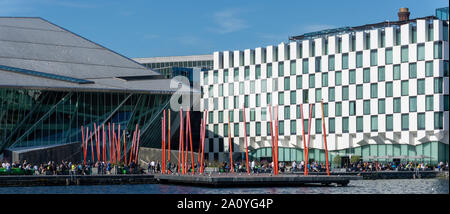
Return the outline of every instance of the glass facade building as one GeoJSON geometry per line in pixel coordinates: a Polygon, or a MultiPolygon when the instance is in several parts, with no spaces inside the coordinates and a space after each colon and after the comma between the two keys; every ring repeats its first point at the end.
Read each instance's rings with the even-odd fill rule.
{"type": "MultiPolygon", "coordinates": [[[[40,148],[78,142],[82,141],[81,125],[94,131],[94,124],[107,130],[109,124],[116,124],[115,131],[120,123],[120,133],[126,132],[125,137],[129,150],[133,135],[137,124],[140,131],[140,146],[159,148],[161,144],[161,116],[163,109],[169,108],[171,96],[178,88],[170,88],[171,80],[165,78],[160,74],[147,68],[132,60],[77,35],[67,30],[40,18],[26,18],[0,17],[0,158],[4,157],[5,151],[15,149],[40,148]]],[[[178,115],[173,111],[173,122],[178,115]]]]}

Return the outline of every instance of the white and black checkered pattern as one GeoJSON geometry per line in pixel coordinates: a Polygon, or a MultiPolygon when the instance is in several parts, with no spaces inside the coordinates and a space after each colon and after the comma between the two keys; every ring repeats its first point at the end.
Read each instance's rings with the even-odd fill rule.
{"type": "Polygon", "coordinates": [[[408,23],[400,26],[401,37],[400,44],[395,42],[396,27],[388,27],[372,30],[352,32],[313,39],[294,42],[252,50],[214,52],[214,70],[203,72],[200,80],[204,90],[200,107],[209,110],[207,142],[205,150],[210,153],[209,158],[221,160],[227,159],[228,151],[228,133],[224,133],[227,125],[229,112],[234,112],[230,122],[232,139],[235,145],[233,152],[245,152],[244,131],[244,123],[239,120],[246,96],[248,100],[245,114],[249,129],[247,141],[250,149],[271,146],[271,137],[267,127],[269,119],[267,95],[271,93],[271,104],[278,107],[278,111],[281,133],[279,137],[280,146],[303,148],[301,119],[297,112],[298,105],[303,104],[304,119],[309,119],[309,103],[315,104],[312,120],[310,148],[324,149],[323,135],[316,132],[316,121],[322,117],[320,101],[316,99],[316,89],[320,89],[323,101],[328,108],[328,113],[325,117],[328,149],[332,151],[356,147],[367,144],[403,144],[416,145],[429,141],[438,141],[448,144],[448,123],[444,122],[443,127],[435,128],[435,113],[442,114],[443,121],[449,121],[448,103],[444,108],[445,99],[449,100],[448,51],[448,42],[443,39],[442,28],[443,20],[432,20],[434,38],[428,38],[427,33],[430,20],[417,20],[417,23],[408,23]],[[418,129],[417,116],[420,112],[425,114],[425,129],[418,129]],[[417,45],[424,45],[424,59],[417,59],[417,45]],[[409,129],[402,130],[402,114],[408,115],[409,129]],[[410,112],[409,103],[410,97],[416,97],[417,109],[410,112]],[[371,116],[377,116],[378,130],[371,131],[371,116]],[[401,61],[401,47],[408,47],[408,57],[406,61],[401,61]],[[392,116],[393,120],[392,130],[386,130],[386,115],[392,116]],[[417,84],[418,80],[425,82],[424,93],[418,94],[417,84]],[[426,96],[432,96],[433,108],[426,111],[426,96]],[[392,50],[392,63],[386,64],[386,49],[392,50]],[[410,78],[409,65],[416,63],[416,75],[410,78]],[[399,112],[393,110],[395,98],[400,99],[401,107],[399,112]],[[348,55],[348,68],[342,68],[342,58],[343,54],[348,55]],[[379,113],[378,103],[382,99],[385,103],[385,113],[379,113]],[[417,41],[411,41],[411,30],[414,26],[417,30],[417,41]],[[371,53],[376,49],[377,65],[371,65],[371,53]],[[432,74],[426,75],[425,62],[432,63],[432,74]],[[402,81],[408,81],[408,93],[402,95],[402,81]],[[363,130],[357,130],[357,117],[363,117],[363,130]],[[394,68],[400,65],[400,79],[394,79],[394,68]],[[329,119],[335,119],[334,133],[329,132],[329,119]],[[356,53],[362,53],[362,67],[357,66],[356,53]],[[348,132],[343,131],[342,118],[348,118],[348,132]],[[435,56],[435,44],[441,45],[441,57],[435,56]],[[392,96],[386,96],[386,84],[392,84],[392,96]],[[349,83],[349,71],[355,72],[355,83],[349,83]],[[341,72],[342,84],[336,85],[336,72],[341,72]],[[384,80],[378,78],[378,68],[384,68],[384,80]],[[336,103],[341,103],[342,115],[336,115],[336,103]],[[328,70],[329,59],[334,57],[334,70],[328,70]],[[328,74],[328,83],[322,86],[322,74],[328,74]],[[350,115],[349,102],[355,102],[354,114],[350,115]],[[364,82],[364,72],[369,69],[370,81],[364,82]],[[362,87],[362,98],[357,98],[356,87],[362,87]],[[370,112],[364,112],[364,100],[370,105],[370,112]],[[316,59],[321,61],[321,71],[316,71],[316,59]],[[377,87],[376,97],[371,97],[371,87],[377,87]],[[343,99],[343,89],[348,87],[348,99],[343,99]],[[303,72],[304,60],[308,60],[308,72],[303,72]],[[334,100],[330,100],[329,88],[334,88],[334,100]],[[272,66],[272,76],[267,76],[267,66],[272,66]],[[279,66],[282,62],[285,71],[279,76],[279,66]],[[380,47],[382,32],[385,36],[385,45],[380,47]],[[295,121],[295,133],[291,133],[291,121],[295,121]],[[301,87],[297,89],[297,77],[301,77],[301,87]],[[291,72],[291,62],[295,62],[295,71],[291,72]],[[310,76],[314,76],[314,86],[310,85],[310,76]],[[279,103],[279,95],[284,96],[284,103],[279,103]],[[338,52],[338,40],[342,41],[342,46],[338,52]],[[352,36],[356,39],[354,49],[351,40],[352,36]],[[235,138],[235,126],[240,128],[235,138]],[[234,78],[235,68],[240,76],[234,78]],[[291,100],[291,92],[295,94],[295,100],[291,100]],[[303,97],[308,92],[308,103],[303,97]],[[257,126],[260,126],[260,133],[256,133],[257,126]],[[261,73],[257,78],[257,66],[261,73]],[[442,81],[441,86],[434,85],[442,81]],[[235,98],[239,103],[235,107],[235,98]],[[228,79],[224,76],[228,71],[228,79]],[[289,114],[285,114],[285,110],[289,110],[289,114]]]}

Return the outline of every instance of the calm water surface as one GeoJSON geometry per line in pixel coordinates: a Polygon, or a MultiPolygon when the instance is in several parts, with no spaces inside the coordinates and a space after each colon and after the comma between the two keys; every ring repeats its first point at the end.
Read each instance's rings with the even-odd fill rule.
{"type": "Polygon", "coordinates": [[[195,187],[171,185],[152,184],[136,185],[105,185],[83,186],[47,186],[25,187],[0,187],[0,194],[449,194],[449,180],[440,178],[438,179],[420,179],[372,180],[357,180],[351,181],[347,187],[278,187],[270,188],[266,187],[256,188],[213,188],[195,187]]]}

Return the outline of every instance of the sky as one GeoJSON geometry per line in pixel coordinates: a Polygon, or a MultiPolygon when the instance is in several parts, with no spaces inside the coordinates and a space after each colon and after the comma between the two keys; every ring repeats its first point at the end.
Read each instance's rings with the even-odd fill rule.
{"type": "Polygon", "coordinates": [[[277,45],[282,42],[288,42],[288,37],[320,30],[348,26],[356,26],[381,22],[388,20],[394,21],[398,20],[397,12],[400,7],[407,7],[411,13],[410,18],[434,15],[436,8],[448,7],[448,0],[380,0],[376,1],[360,0],[335,1],[331,0],[310,1],[288,0],[183,0],[176,1],[128,0],[0,0],[0,16],[40,17],[130,58],[166,56],[177,56],[203,54],[211,54],[216,51],[252,49],[269,45],[277,45]]]}

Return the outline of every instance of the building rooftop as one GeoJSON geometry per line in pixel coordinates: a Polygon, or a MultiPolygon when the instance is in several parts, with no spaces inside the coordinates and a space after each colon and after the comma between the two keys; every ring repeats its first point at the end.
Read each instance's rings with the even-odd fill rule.
{"type": "Polygon", "coordinates": [[[170,80],[162,79],[160,74],[147,68],[139,63],[65,29],[38,17],[0,17],[0,87],[13,87],[54,90],[61,90],[114,91],[134,91],[150,93],[171,93],[176,90],[169,87],[170,80]],[[128,77],[145,76],[137,81],[128,77]]]}
{"type": "Polygon", "coordinates": [[[140,58],[132,58],[137,62],[143,64],[151,63],[166,62],[171,62],[190,61],[213,61],[213,55],[211,54],[207,55],[198,55],[178,56],[172,56],[160,57],[140,58]]]}
{"type": "Polygon", "coordinates": [[[303,34],[301,35],[293,36],[289,37],[289,40],[293,41],[304,40],[312,39],[320,37],[336,35],[346,33],[358,31],[369,30],[380,28],[393,26],[397,26],[411,22],[416,22],[417,19],[438,19],[434,16],[427,16],[425,17],[424,17],[413,19],[398,21],[386,21],[373,24],[368,24],[359,26],[351,27],[343,27],[331,29],[327,29],[319,31],[308,33],[303,34]]]}

